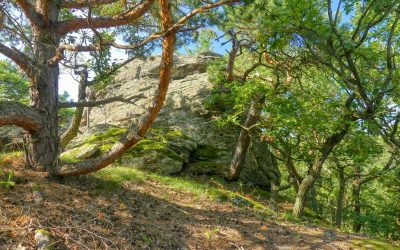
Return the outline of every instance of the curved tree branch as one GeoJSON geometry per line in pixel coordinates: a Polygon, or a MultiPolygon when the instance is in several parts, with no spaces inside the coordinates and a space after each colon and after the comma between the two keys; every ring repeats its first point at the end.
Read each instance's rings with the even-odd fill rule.
{"type": "MultiPolygon", "coordinates": [[[[121,155],[143,138],[146,132],[150,127],[156,118],[160,110],[164,103],[166,96],[171,76],[173,61],[174,48],[176,37],[175,32],[172,32],[164,37],[162,46],[163,50],[161,59],[160,72],[160,79],[157,90],[150,107],[144,117],[140,120],[138,124],[132,124],[128,129],[124,136],[107,152],[101,157],[84,161],[79,163],[61,165],[56,170],[56,174],[60,176],[73,176],[85,174],[96,171],[105,167],[117,160],[121,155]]],[[[168,29],[172,24],[172,19],[169,7],[168,0],[160,0],[161,13],[162,17],[162,23],[163,29],[168,29]]]]}
{"type": "Polygon", "coordinates": [[[16,50],[12,49],[8,47],[2,43],[0,43],[0,53],[7,57],[17,64],[23,71],[27,72],[29,67],[29,64],[28,57],[16,50]]]}
{"type": "Polygon", "coordinates": [[[134,8],[125,12],[121,14],[116,15],[109,18],[92,18],[90,25],[86,18],[79,18],[63,21],[59,23],[59,30],[61,34],[65,34],[71,32],[83,29],[96,28],[108,28],[117,26],[124,25],[131,23],[137,20],[147,13],[152,6],[155,0],[144,0],[134,8]]]}
{"type": "MultiPolygon", "coordinates": [[[[172,32],[179,32],[179,30],[189,19],[198,14],[206,11],[210,9],[215,8],[228,3],[239,1],[237,0],[223,0],[218,2],[210,4],[205,5],[199,8],[193,10],[189,13],[183,17],[176,23],[168,28],[160,32],[155,33],[149,36],[140,42],[135,44],[130,45],[126,45],[120,44],[113,42],[102,42],[101,44],[85,45],[75,45],[63,44],[59,46],[56,50],[56,55],[49,60],[49,64],[53,65],[62,60],[65,49],[66,50],[77,52],[87,52],[100,51],[105,47],[110,46],[119,49],[136,49],[140,48],[144,46],[148,43],[154,40],[162,37],[172,32]]],[[[88,23],[86,18],[88,24],[88,28],[92,28],[92,30],[96,28],[93,24],[95,19],[91,19],[88,23]]]]}
{"type": "Polygon", "coordinates": [[[13,101],[0,101],[0,127],[6,125],[13,125],[18,126],[24,129],[29,132],[34,132],[38,131],[42,127],[43,123],[41,116],[36,110],[25,105],[19,102],[13,101]]]}
{"type": "MultiPolygon", "coordinates": [[[[60,145],[62,150],[64,150],[70,141],[77,136],[82,118],[84,110],[84,107],[80,107],[76,108],[70,124],[66,131],[61,135],[60,140],[60,145]]],[[[81,79],[80,80],[78,90],[79,88],[78,95],[78,101],[85,101],[86,97],[86,91],[88,79],[88,72],[87,67],[84,67],[80,74],[81,79]]]]}
{"type": "MultiPolygon", "coordinates": [[[[80,9],[88,7],[88,5],[87,0],[78,0],[76,1],[62,1],[61,4],[61,8],[74,9],[80,9]]],[[[117,0],[92,0],[90,1],[90,5],[91,7],[95,7],[99,6],[114,3],[119,1],[117,0]]]]}
{"type": "Polygon", "coordinates": [[[28,0],[16,0],[17,3],[21,8],[28,19],[29,19],[33,26],[38,27],[42,26],[44,23],[44,21],[41,16],[35,9],[28,0]]]}
{"type": "Polygon", "coordinates": [[[397,150],[391,154],[391,156],[387,162],[377,173],[367,174],[367,177],[364,178],[360,180],[360,184],[362,185],[369,182],[374,180],[380,177],[387,172],[394,169],[394,168],[398,167],[398,163],[396,160],[396,155],[398,152],[397,150]]]}
{"type": "Polygon", "coordinates": [[[94,107],[114,102],[123,102],[133,104],[139,99],[145,98],[143,94],[139,94],[141,95],[136,95],[126,98],[122,96],[111,97],[106,99],[95,101],[85,101],[71,102],[67,102],[59,103],[59,107],[62,108],[82,107],[94,107]]]}

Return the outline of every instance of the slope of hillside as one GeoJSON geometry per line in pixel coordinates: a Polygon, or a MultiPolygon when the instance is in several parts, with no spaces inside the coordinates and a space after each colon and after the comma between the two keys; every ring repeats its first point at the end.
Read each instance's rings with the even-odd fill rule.
{"type": "Polygon", "coordinates": [[[15,173],[15,186],[8,190],[2,187],[0,194],[0,244],[3,249],[13,249],[19,245],[21,249],[35,249],[35,232],[41,228],[51,235],[54,249],[400,249],[386,242],[368,239],[308,224],[308,226],[297,224],[284,220],[285,214],[276,214],[269,208],[266,195],[257,189],[247,189],[239,185],[226,183],[221,179],[202,176],[193,177],[187,176],[173,177],[143,171],[127,166],[115,165],[94,174],[76,179],[65,179],[60,182],[49,182],[43,174],[28,170],[22,167],[23,159],[21,154],[1,155],[1,164],[4,170],[3,175],[11,171],[15,173]]]}

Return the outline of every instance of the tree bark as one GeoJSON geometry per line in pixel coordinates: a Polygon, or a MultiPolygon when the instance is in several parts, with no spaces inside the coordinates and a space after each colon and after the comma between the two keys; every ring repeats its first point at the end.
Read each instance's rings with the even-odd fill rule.
{"type": "Polygon", "coordinates": [[[355,174],[354,178],[352,192],[353,202],[353,210],[355,214],[356,215],[354,220],[353,221],[353,231],[357,233],[359,233],[361,229],[362,225],[362,224],[360,220],[361,216],[361,203],[360,199],[361,193],[361,185],[362,187],[361,180],[361,168],[358,164],[355,168],[355,174]]]}
{"type": "Polygon", "coordinates": [[[339,170],[339,189],[337,199],[337,206],[335,214],[335,224],[337,228],[340,228],[342,223],[342,213],[344,197],[346,186],[346,182],[344,170],[346,168],[342,167],[339,167],[338,172],[339,170]]]}
{"type": "MultiPolygon", "coordinates": [[[[34,52],[36,63],[34,66],[34,73],[31,78],[30,94],[31,100],[31,106],[37,110],[41,115],[45,123],[42,129],[35,132],[26,134],[28,155],[27,156],[28,162],[31,166],[42,169],[46,169],[50,173],[54,172],[55,166],[57,165],[59,153],[58,136],[58,87],[59,69],[58,64],[51,66],[48,64],[48,60],[55,56],[56,48],[60,41],[60,37],[56,28],[52,25],[45,28],[37,28],[33,27],[34,47],[34,52]]],[[[57,1],[48,1],[46,13],[49,23],[57,23],[59,11],[57,1]]]]}
{"type": "Polygon", "coordinates": [[[298,218],[302,216],[307,198],[308,193],[311,188],[314,184],[316,180],[316,176],[317,175],[313,174],[311,175],[307,175],[303,180],[300,186],[299,185],[299,190],[296,197],[295,203],[293,209],[293,215],[298,218]]]}
{"type": "Polygon", "coordinates": [[[285,165],[290,177],[291,177],[294,189],[295,189],[296,193],[299,191],[299,187],[303,179],[300,175],[296,169],[294,165],[293,160],[289,152],[289,156],[285,157],[285,165]]]}
{"type": "Polygon", "coordinates": [[[229,53],[228,57],[228,61],[226,69],[226,80],[229,81],[233,81],[234,79],[234,66],[236,57],[240,47],[239,46],[239,41],[238,41],[236,32],[234,30],[230,30],[229,33],[230,36],[232,41],[232,47],[230,52],[229,53]]]}
{"type": "MultiPolygon", "coordinates": [[[[77,136],[83,115],[84,109],[84,107],[76,107],[72,120],[68,129],[64,132],[60,138],[60,145],[62,150],[64,150],[71,140],[77,136]]],[[[86,92],[88,76],[88,73],[86,68],[84,68],[80,73],[81,77],[79,85],[78,98],[78,102],[82,102],[85,101],[86,97],[86,92]]]]}
{"type": "MultiPolygon", "coordinates": [[[[61,7],[63,8],[72,9],[76,9],[87,8],[88,4],[88,1],[86,0],[71,0],[67,1],[63,0],[62,2],[61,0],[61,7]]],[[[89,4],[93,7],[97,7],[99,6],[117,2],[118,0],[91,0],[89,4]]]]}
{"type": "Polygon", "coordinates": [[[233,181],[238,179],[245,159],[246,154],[250,144],[250,136],[249,131],[256,123],[259,120],[265,100],[265,96],[261,95],[256,95],[252,101],[245,121],[243,125],[244,128],[241,131],[239,136],[234,154],[233,154],[230,166],[230,174],[228,179],[233,181]]]}
{"type": "Polygon", "coordinates": [[[323,165],[325,161],[332,151],[335,146],[340,142],[341,142],[343,138],[347,133],[349,129],[350,125],[349,124],[345,124],[343,129],[327,138],[322,147],[321,154],[314,162],[307,176],[303,180],[299,187],[299,191],[298,191],[293,209],[293,215],[298,218],[302,217],[305,205],[307,200],[307,196],[317,179],[319,175],[323,165]]]}
{"type": "Polygon", "coordinates": [[[0,101],[0,127],[6,125],[13,125],[18,126],[31,133],[39,131],[43,127],[44,123],[40,114],[34,109],[23,104],[19,102],[13,101],[0,101]]]}

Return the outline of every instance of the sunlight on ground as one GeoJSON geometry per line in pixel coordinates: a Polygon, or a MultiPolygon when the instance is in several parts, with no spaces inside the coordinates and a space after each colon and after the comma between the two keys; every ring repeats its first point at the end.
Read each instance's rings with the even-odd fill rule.
{"type": "Polygon", "coordinates": [[[372,249],[381,250],[400,250],[400,248],[399,246],[395,246],[388,242],[382,240],[376,239],[358,239],[352,241],[355,247],[361,247],[362,250],[372,249]]]}

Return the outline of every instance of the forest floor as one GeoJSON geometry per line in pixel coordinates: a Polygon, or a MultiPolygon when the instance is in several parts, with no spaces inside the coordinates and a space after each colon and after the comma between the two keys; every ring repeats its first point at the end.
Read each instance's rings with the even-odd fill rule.
{"type": "Polygon", "coordinates": [[[44,174],[22,167],[18,156],[0,158],[0,165],[4,175],[8,172],[14,172],[15,187],[8,189],[0,186],[0,249],[14,249],[19,245],[23,249],[35,249],[34,235],[36,230],[43,229],[51,234],[53,241],[53,249],[400,249],[388,242],[370,239],[355,235],[337,232],[329,228],[289,222],[273,212],[268,205],[267,200],[253,192],[246,192],[239,184],[227,184],[220,180],[207,177],[169,177],[143,172],[130,168],[120,166],[109,167],[92,175],[77,178],[65,179],[59,182],[49,181],[44,174]]]}

